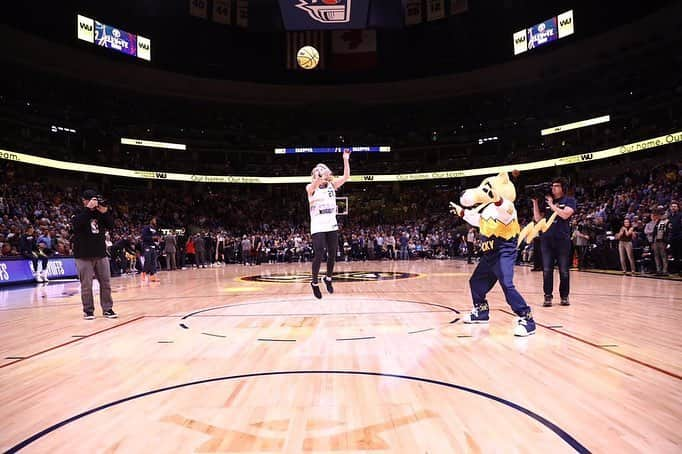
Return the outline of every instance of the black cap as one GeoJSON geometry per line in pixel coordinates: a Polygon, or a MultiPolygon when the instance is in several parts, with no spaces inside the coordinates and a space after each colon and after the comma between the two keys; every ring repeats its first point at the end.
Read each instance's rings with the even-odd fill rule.
{"type": "Polygon", "coordinates": [[[98,194],[97,191],[91,189],[87,189],[83,191],[82,195],[82,199],[87,200],[89,200],[95,197],[97,197],[98,194]]]}

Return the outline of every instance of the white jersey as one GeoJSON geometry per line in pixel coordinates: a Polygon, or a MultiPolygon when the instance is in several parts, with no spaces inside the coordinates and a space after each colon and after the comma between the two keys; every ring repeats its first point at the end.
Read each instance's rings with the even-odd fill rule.
{"type": "Polygon", "coordinates": [[[338,231],[338,226],[336,216],[337,212],[336,195],[334,187],[330,182],[323,189],[318,187],[309,199],[311,222],[311,234],[322,232],[338,231]]]}

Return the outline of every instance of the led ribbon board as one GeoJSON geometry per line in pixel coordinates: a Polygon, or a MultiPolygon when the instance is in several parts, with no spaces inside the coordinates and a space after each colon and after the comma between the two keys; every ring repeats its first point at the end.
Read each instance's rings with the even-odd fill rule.
{"type": "Polygon", "coordinates": [[[590,119],[557,126],[541,130],[541,135],[544,136],[553,134],[574,129],[576,129],[594,125],[604,123],[610,121],[610,115],[603,116],[590,119]]]}
{"type": "MultiPolygon", "coordinates": [[[[533,162],[483,168],[451,171],[384,175],[356,175],[351,177],[351,181],[360,182],[379,182],[416,181],[436,179],[450,179],[493,174],[505,171],[517,170],[522,171],[542,169],[605,159],[671,144],[682,142],[682,130],[669,134],[599,151],[533,162]]],[[[142,179],[155,179],[171,181],[180,181],[214,183],[271,184],[308,183],[311,176],[272,177],[229,176],[184,174],[161,171],[146,171],[125,169],[62,161],[0,149],[0,159],[3,160],[64,170],[142,179]]]]}
{"type": "Polygon", "coordinates": [[[167,149],[186,150],[187,146],[183,144],[162,142],[137,139],[121,138],[121,144],[127,145],[147,147],[167,149]]]}
{"type": "Polygon", "coordinates": [[[352,152],[391,152],[391,146],[355,146],[353,147],[312,147],[282,148],[275,148],[275,154],[294,154],[317,153],[340,153],[349,150],[352,152]]]}

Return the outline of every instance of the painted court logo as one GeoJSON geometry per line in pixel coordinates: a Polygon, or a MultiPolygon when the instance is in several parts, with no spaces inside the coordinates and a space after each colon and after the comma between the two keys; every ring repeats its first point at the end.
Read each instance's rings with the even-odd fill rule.
{"type": "Polygon", "coordinates": [[[350,22],[351,12],[351,0],[299,0],[295,6],[300,9],[307,12],[312,19],[320,23],[331,24],[345,23],[350,22]]]}
{"type": "MultiPolygon", "coordinates": [[[[345,282],[369,282],[404,279],[417,277],[420,275],[415,273],[395,272],[365,271],[359,271],[357,272],[342,272],[334,273],[333,277],[334,283],[345,282]]],[[[282,273],[264,274],[253,276],[246,276],[241,278],[241,280],[262,282],[279,283],[307,283],[311,281],[312,277],[311,273],[307,272],[302,272],[298,273],[282,273]]]]}

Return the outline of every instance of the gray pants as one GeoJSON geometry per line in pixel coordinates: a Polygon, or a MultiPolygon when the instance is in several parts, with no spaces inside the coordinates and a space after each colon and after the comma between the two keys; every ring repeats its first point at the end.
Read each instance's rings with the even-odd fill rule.
{"type": "Polygon", "coordinates": [[[206,262],[206,251],[197,249],[196,252],[195,259],[197,267],[201,266],[205,266],[206,262]]]}
{"type": "Polygon", "coordinates": [[[653,249],[656,266],[657,273],[667,273],[668,266],[667,253],[666,248],[667,244],[664,242],[656,241],[653,245],[653,249]]]}
{"type": "Polygon", "coordinates": [[[111,294],[110,271],[109,259],[105,257],[103,258],[79,258],[75,259],[81,286],[81,298],[84,312],[94,312],[94,304],[92,284],[93,284],[93,278],[97,278],[100,288],[100,303],[103,311],[111,310],[113,306],[113,302],[111,294]]]}
{"type": "Polygon", "coordinates": [[[176,263],[176,252],[174,251],[166,251],[166,259],[167,269],[171,270],[175,270],[177,268],[176,263]]]}
{"type": "Polygon", "coordinates": [[[619,241],[619,252],[621,267],[623,272],[627,272],[627,263],[629,260],[631,271],[634,273],[636,271],[633,250],[633,246],[631,241],[619,241]]]}

